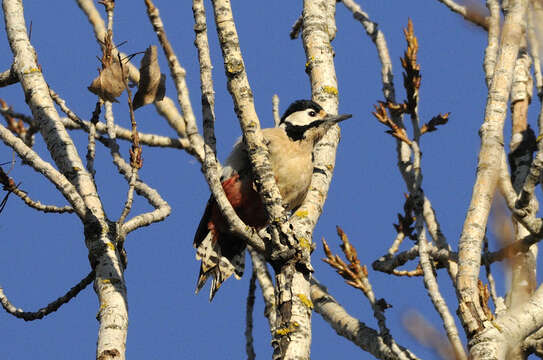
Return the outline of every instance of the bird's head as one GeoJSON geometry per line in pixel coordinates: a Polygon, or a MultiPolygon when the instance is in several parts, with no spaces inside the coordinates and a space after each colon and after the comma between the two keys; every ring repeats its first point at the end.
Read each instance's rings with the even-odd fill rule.
{"type": "Polygon", "coordinates": [[[308,141],[314,143],[318,142],[325,134],[330,127],[345,119],[352,117],[352,114],[336,115],[327,114],[322,107],[317,103],[311,100],[297,100],[289,106],[281,118],[280,125],[292,141],[308,141]]]}

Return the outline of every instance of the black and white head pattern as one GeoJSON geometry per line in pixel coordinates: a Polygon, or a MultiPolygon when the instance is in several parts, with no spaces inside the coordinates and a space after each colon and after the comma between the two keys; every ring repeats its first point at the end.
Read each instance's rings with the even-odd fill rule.
{"type": "Polygon", "coordinates": [[[297,100],[290,105],[281,118],[280,126],[284,127],[287,134],[293,141],[302,140],[304,135],[309,129],[320,126],[324,121],[322,120],[326,114],[321,106],[312,100],[297,100]]]}

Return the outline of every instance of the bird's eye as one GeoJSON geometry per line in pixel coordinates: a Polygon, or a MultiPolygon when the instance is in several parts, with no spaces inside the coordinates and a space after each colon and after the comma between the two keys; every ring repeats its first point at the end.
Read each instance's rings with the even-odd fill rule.
{"type": "Polygon", "coordinates": [[[316,112],[314,111],[310,111],[309,114],[311,117],[315,117],[316,116],[316,112]]]}

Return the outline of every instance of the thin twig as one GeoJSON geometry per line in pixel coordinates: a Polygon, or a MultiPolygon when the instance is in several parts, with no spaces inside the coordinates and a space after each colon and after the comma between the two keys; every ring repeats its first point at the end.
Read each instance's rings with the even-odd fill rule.
{"type": "Polygon", "coordinates": [[[246,351],[248,360],[255,360],[256,356],[253,343],[254,341],[252,333],[253,327],[253,313],[255,300],[256,280],[256,275],[254,270],[250,279],[249,287],[246,305],[246,328],[245,332],[246,342],[246,351]]]}
{"type": "MultiPolygon", "coordinates": [[[[86,167],[90,174],[94,177],[95,173],[94,165],[95,151],[96,124],[98,123],[101,107],[103,100],[99,98],[96,104],[95,109],[92,114],[91,122],[86,122],[81,119],[67,106],[66,101],[59,96],[50,86],[49,91],[51,97],[64,113],[82,129],[89,133],[86,158],[87,162],[86,167]]],[[[64,126],[69,125],[64,122],[64,126]]]]}
{"type": "Polygon", "coordinates": [[[39,211],[47,213],[73,213],[74,211],[73,207],[69,206],[65,206],[61,207],[52,205],[45,205],[38,201],[35,201],[30,198],[26,192],[22,190],[16,185],[14,180],[8,176],[0,166],[0,182],[3,186],[3,190],[10,192],[14,194],[20,198],[29,206],[39,211]]]}
{"type": "Polygon", "coordinates": [[[440,316],[443,322],[443,326],[447,334],[447,336],[452,346],[456,360],[467,359],[467,357],[456,326],[455,321],[450,312],[445,300],[441,294],[439,288],[429,256],[426,249],[427,245],[426,234],[423,225],[423,219],[420,214],[417,218],[417,222],[416,226],[418,235],[419,251],[420,263],[424,273],[424,280],[425,286],[428,290],[428,294],[436,310],[440,316]]]}
{"type": "Polygon", "coordinates": [[[57,187],[57,188],[70,204],[81,219],[85,218],[87,211],[84,201],[74,186],[70,183],[67,178],[52,166],[52,165],[40,158],[38,154],[25,144],[22,140],[18,138],[2,125],[0,125],[0,139],[8,146],[15,150],[19,157],[37,171],[41,173],[57,187]]]}
{"type": "Polygon", "coordinates": [[[541,31],[541,24],[537,25],[536,20],[534,13],[535,11],[541,12],[543,9],[543,4],[538,1],[534,1],[530,3],[530,8],[527,14],[527,36],[530,50],[530,54],[533,59],[533,69],[535,77],[537,93],[541,103],[543,100],[543,79],[541,66],[540,51],[541,51],[540,47],[541,45],[539,41],[536,36],[536,32],[537,30],[541,31]],[[538,25],[539,29],[535,29],[538,25]]]}
{"type": "MultiPolygon", "coordinates": [[[[158,114],[165,118],[170,126],[175,130],[179,137],[179,140],[182,144],[181,148],[192,154],[195,154],[199,160],[203,159],[203,149],[193,149],[187,137],[185,126],[185,122],[174,103],[169,97],[165,96],[161,101],[155,101],[154,104],[158,114]]],[[[87,17],[93,28],[96,39],[100,45],[104,42],[107,31],[103,20],[96,8],[93,0],[77,0],[78,5],[87,17]]],[[[125,62],[123,66],[128,67],[130,82],[139,83],[140,74],[138,68],[129,62],[125,62]]],[[[126,58],[126,54],[120,53],[122,59],[126,58]]],[[[118,49],[113,49],[114,56],[118,49]]],[[[115,135],[119,136],[118,130],[115,135]]]]}
{"type": "Polygon", "coordinates": [[[115,125],[115,121],[112,104],[110,101],[105,101],[104,105],[105,109],[105,112],[104,117],[106,121],[106,127],[107,133],[110,139],[115,139],[116,137],[115,125]]]}
{"type": "Polygon", "coordinates": [[[393,351],[383,336],[373,329],[367,326],[362,322],[348,314],[344,308],[328,293],[325,287],[312,278],[311,281],[311,299],[314,305],[315,311],[321,315],[325,321],[329,323],[339,335],[346,338],[365,351],[380,359],[419,359],[407,349],[394,343],[400,350],[399,354],[393,351]]]}
{"type": "MultiPolygon", "coordinates": [[[[161,196],[157,191],[138,179],[135,184],[135,190],[137,194],[144,197],[155,210],[137,215],[125,222],[119,231],[120,235],[123,236],[139,228],[164,220],[171,212],[171,207],[161,196]]],[[[101,137],[97,139],[110,149],[113,161],[120,173],[129,181],[132,170],[130,166],[122,157],[119,152],[119,147],[117,143],[112,140],[101,137]]]]}
{"type": "Polygon", "coordinates": [[[91,120],[89,125],[88,134],[88,141],[86,159],[87,163],[86,165],[87,169],[92,175],[94,177],[96,172],[94,166],[95,152],[95,148],[96,128],[96,124],[98,123],[101,110],[101,106],[104,102],[99,98],[95,106],[95,110],[93,111],[91,120]]]}
{"type": "Polygon", "coordinates": [[[262,255],[257,252],[250,247],[248,249],[251,256],[253,267],[253,271],[256,275],[261,289],[265,306],[264,315],[268,320],[270,331],[272,335],[275,332],[276,326],[276,315],[275,294],[274,285],[266,264],[266,262],[262,255]]]}
{"type": "MultiPolygon", "coordinates": [[[[189,145],[187,138],[174,138],[153,134],[138,132],[140,144],[152,147],[164,147],[182,149],[186,149],[189,145]]],[[[62,118],[61,120],[66,128],[70,130],[81,130],[89,132],[91,124],[89,121],[81,120],[83,126],[82,126],[71,118],[62,118]]],[[[131,141],[132,134],[130,130],[116,125],[115,127],[116,135],[116,139],[131,141]]],[[[100,134],[107,134],[106,124],[102,122],[96,123],[96,133],[95,138],[100,137],[100,134]]]]}
{"type": "Polygon", "coordinates": [[[374,317],[376,318],[379,328],[379,334],[385,342],[399,358],[402,354],[402,350],[395,343],[386,324],[386,320],[384,311],[391,306],[383,299],[376,300],[373,289],[368,277],[368,272],[366,266],[362,266],[358,258],[356,250],[349,240],[347,236],[339,226],[337,226],[337,231],[342,243],[341,247],[349,264],[345,263],[338,255],[333,255],[325,240],[322,240],[325,253],[327,257],[323,261],[335,268],[339,275],[345,279],[346,283],[362,291],[365,296],[368,300],[372,308],[374,317]]]}
{"type": "Polygon", "coordinates": [[[485,267],[487,279],[489,284],[490,294],[496,310],[495,311],[497,315],[506,310],[505,304],[503,298],[498,296],[497,293],[494,278],[491,271],[491,264],[488,260],[489,256],[488,257],[489,252],[488,247],[488,239],[486,236],[484,240],[483,257],[483,263],[485,267]]]}
{"type": "MultiPolygon", "coordinates": [[[[115,4],[114,0],[102,0],[98,2],[105,6],[107,17],[107,38],[105,43],[107,44],[108,41],[112,43],[113,36],[114,12],[115,4]]],[[[115,139],[116,134],[115,129],[115,124],[113,110],[112,101],[105,101],[105,114],[106,124],[108,135],[111,139],[115,139]]],[[[108,54],[111,58],[113,54],[108,54]]],[[[122,63],[119,64],[122,66],[122,63]]]]}
{"type": "Polygon", "coordinates": [[[279,98],[277,94],[274,94],[272,98],[272,111],[273,115],[274,123],[276,127],[279,126],[280,121],[279,108],[279,98]]]}
{"type": "Polygon", "coordinates": [[[58,310],[63,305],[67,303],[76,296],[91,283],[95,280],[95,271],[91,271],[88,275],[72,288],[64,295],[60,297],[43,308],[42,308],[35,312],[27,312],[17,308],[10,302],[4,292],[2,287],[0,285],[0,301],[4,309],[10,314],[26,321],[31,321],[41,319],[49,314],[58,310]]]}
{"type": "Polygon", "coordinates": [[[500,5],[497,0],[487,0],[486,3],[488,10],[489,8],[490,15],[488,18],[488,44],[485,50],[485,54],[483,64],[487,88],[490,88],[492,79],[494,74],[494,70],[498,54],[500,27],[500,5]]]}
{"type": "MultiPolygon", "coordinates": [[[[142,149],[139,142],[139,138],[137,128],[137,124],[135,120],[134,109],[132,101],[132,93],[124,76],[122,76],[127,94],[127,98],[129,110],[132,129],[132,145],[130,149],[130,165],[132,170],[129,181],[129,187],[126,200],[121,214],[117,222],[121,227],[124,222],[132,207],[134,190],[137,178],[138,178],[138,170],[143,166],[142,149]]],[[[124,71],[120,57],[119,58],[119,62],[121,65],[121,71],[123,74],[124,71]]]]}
{"type": "Polygon", "coordinates": [[[8,128],[11,131],[15,134],[29,146],[33,146],[34,140],[34,135],[38,130],[37,126],[36,126],[34,121],[27,117],[22,114],[15,113],[7,104],[4,100],[0,98],[0,112],[7,122],[8,128]],[[27,128],[24,126],[24,122],[33,124],[27,128]]]}
{"type": "Polygon", "coordinates": [[[290,33],[290,37],[291,39],[295,39],[298,38],[303,26],[303,16],[299,16],[292,26],[290,33]]]}
{"type": "Polygon", "coordinates": [[[16,74],[11,68],[1,73],[0,74],[0,88],[14,84],[18,82],[18,79],[16,74]]]}
{"type": "Polygon", "coordinates": [[[489,26],[487,20],[484,15],[480,14],[478,11],[467,6],[460,5],[453,0],[437,0],[446,6],[452,11],[459,14],[466,20],[486,30],[487,30],[489,26]]]}
{"type": "Polygon", "coordinates": [[[401,232],[399,232],[396,237],[392,244],[387,252],[389,255],[393,255],[398,251],[401,244],[405,238],[405,233],[401,232]]]}
{"type": "MultiPolygon", "coordinates": [[[[49,88],[51,97],[60,108],[68,117],[68,119],[64,118],[61,119],[64,126],[68,129],[82,130],[90,134],[92,125],[95,121],[96,131],[100,134],[107,134],[107,125],[98,121],[99,113],[99,106],[102,102],[98,100],[95,110],[92,115],[91,121],[87,121],[82,119],[78,116],[69,108],[64,100],[53,90],[49,88]]],[[[183,149],[190,145],[186,139],[182,138],[172,138],[154,134],[150,134],[138,132],[139,141],[141,145],[156,147],[170,147],[183,149]]],[[[115,125],[116,139],[127,140],[132,141],[132,130],[115,125]]],[[[26,121],[33,121],[29,117],[26,121]]],[[[31,122],[31,129],[35,122],[31,122]]],[[[95,138],[100,137],[96,133],[95,138]]],[[[0,107],[0,114],[2,110],[0,107]]]]}
{"type": "Polygon", "coordinates": [[[383,93],[387,102],[395,103],[395,92],[393,80],[392,64],[389,53],[385,37],[382,31],[378,29],[378,24],[372,21],[367,13],[362,10],[359,4],[352,0],[342,0],[342,3],[353,13],[353,17],[361,23],[375,45],[379,59],[381,63],[381,73],[383,88],[383,93]]]}
{"type": "Polygon", "coordinates": [[[202,164],[204,157],[204,153],[203,146],[204,142],[198,131],[196,121],[189,96],[189,92],[186,82],[186,71],[181,65],[167,37],[162,21],[160,17],[158,8],[156,8],[151,0],[145,0],[148,16],[168,61],[171,75],[176,87],[177,93],[177,99],[183,113],[183,118],[185,122],[186,133],[191,144],[191,151],[202,164]]]}
{"type": "Polygon", "coordinates": [[[200,70],[201,94],[203,122],[203,127],[205,144],[211,147],[213,153],[216,153],[216,140],[214,130],[215,117],[214,106],[215,101],[212,77],[212,66],[208,41],[207,32],[206,15],[203,0],[193,0],[193,13],[195,21],[194,29],[196,34],[195,45],[198,50],[198,57],[200,70]]]}

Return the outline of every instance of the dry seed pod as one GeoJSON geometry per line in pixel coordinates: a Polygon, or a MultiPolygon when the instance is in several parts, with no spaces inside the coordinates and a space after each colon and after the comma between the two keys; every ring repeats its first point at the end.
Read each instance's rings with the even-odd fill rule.
{"type": "Polygon", "coordinates": [[[158,63],[157,50],[156,46],[149,46],[146,51],[144,56],[141,61],[140,68],[140,78],[137,91],[134,97],[133,102],[134,110],[140,107],[154,102],[162,100],[165,94],[165,75],[160,73],[160,68],[158,63]]]}

